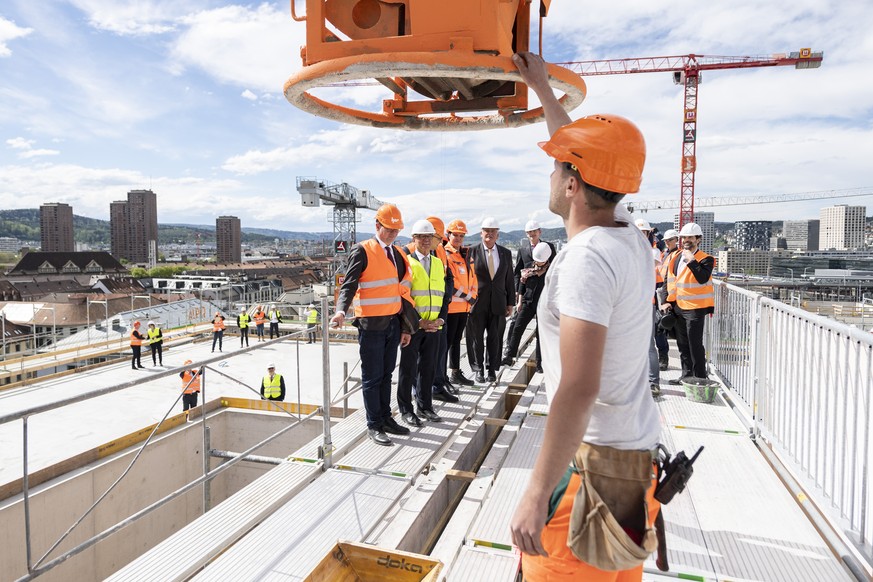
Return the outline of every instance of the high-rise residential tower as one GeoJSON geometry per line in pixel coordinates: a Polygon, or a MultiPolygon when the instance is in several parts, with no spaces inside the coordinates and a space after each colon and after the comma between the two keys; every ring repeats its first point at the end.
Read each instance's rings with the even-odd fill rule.
{"type": "Polygon", "coordinates": [[[736,250],[770,250],[770,239],[772,228],[772,221],[736,221],[735,226],[736,250]]]}
{"type": "Polygon", "coordinates": [[[63,203],[48,203],[41,205],[40,212],[41,250],[45,252],[75,252],[75,246],[73,232],[73,214],[72,207],[63,203]]]}
{"type": "Polygon", "coordinates": [[[150,265],[154,265],[157,259],[158,230],[156,194],[150,190],[131,190],[127,196],[127,201],[115,201],[110,204],[110,213],[112,240],[112,254],[119,258],[124,258],[130,262],[150,265]]]}
{"type": "Polygon", "coordinates": [[[820,220],[785,220],[783,224],[783,236],[786,242],[786,249],[794,251],[814,251],[819,249],[820,224],[820,220]]]}
{"type": "Polygon", "coordinates": [[[216,237],[217,257],[218,263],[224,263],[241,262],[241,227],[240,218],[233,216],[221,216],[216,219],[216,237]]]}
{"type": "Polygon", "coordinates": [[[820,212],[820,221],[819,250],[851,250],[863,248],[864,242],[864,232],[866,207],[862,206],[837,205],[829,207],[822,208],[820,212]]]}

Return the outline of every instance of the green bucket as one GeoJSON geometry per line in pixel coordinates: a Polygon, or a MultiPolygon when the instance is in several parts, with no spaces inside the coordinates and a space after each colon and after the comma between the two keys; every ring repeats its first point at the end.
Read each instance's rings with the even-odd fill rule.
{"type": "Polygon", "coordinates": [[[718,391],[719,384],[713,380],[701,378],[690,378],[682,381],[682,385],[686,395],[686,398],[694,402],[709,403],[713,402],[718,391]]]}

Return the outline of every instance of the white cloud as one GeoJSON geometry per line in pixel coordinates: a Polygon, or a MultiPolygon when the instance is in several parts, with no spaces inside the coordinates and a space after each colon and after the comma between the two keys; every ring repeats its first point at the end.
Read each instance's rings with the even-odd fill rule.
{"type": "Polygon", "coordinates": [[[199,68],[222,83],[251,88],[258,91],[281,92],[283,83],[292,72],[300,68],[299,48],[305,41],[305,26],[291,19],[286,7],[282,10],[268,4],[262,4],[256,8],[234,5],[192,13],[181,20],[186,28],[173,42],[169,61],[174,72],[181,75],[187,68],[199,68]]]}
{"type": "Polygon", "coordinates": [[[153,0],[71,0],[72,4],[85,13],[91,26],[98,29],[112,32],[120,35],[141,36],[165,33],[176,30],[179,19],[201,6],[203,2],[180,0],[167,1],[153,0]]]}
{"type": "Polygon", "coordinates": [[[30,149],[26,151],[19,154],[19,157],[23,159],[29,159],[37,157],[58,155],[61,151],[49,149],[30,149]]]}
{"type": "Polygon", "coordinates": [[[258,99],[257,95],[248,89],[246,89],[241,93],[241,97],[242,97],[248,100],[254,101],[258,99]]]}
{"type": "Polygon", "coordinates": [[[6,144],[13,149],[18,149],[25,150],[30,149],[35,142],[21,137],[17,137],[15,138],[7,139],[6,144]]]}
{"type": "Polygon", "coordinates": [[[28,35],[34,30],[30,28],[23,28],[18,26],[12,21],[6,19],[0,16],[0,57],[8,57],[12,55],[12,50],[7,46],[8,41],[14,40],[28,35]]]}

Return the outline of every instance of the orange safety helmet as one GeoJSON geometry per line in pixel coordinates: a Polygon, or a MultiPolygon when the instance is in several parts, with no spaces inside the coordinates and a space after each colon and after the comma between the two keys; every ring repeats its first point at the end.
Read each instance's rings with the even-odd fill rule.
{"type": "Polygon", "coordinates": [[[451,221],[446,228],[446,232],[453,233],[466,234],[468,233],[466,225],[461,219],[456,219],[451,221]]]}
{"type": "Polygon", "coordinates": [[[442,220],[435,216],[431,216],[426,219],[434,228],[435,232],[435,236],[442,238],[444,237],[444,232],[445,228],[444,223],[442,220]]]}
{"type": "Polygon", "coordinates": [[[639,191],[646,152],[644,137],[634,123],[623,117],[611,114],[596,114],[581,118],[558,129],[549,140],[538,144],[547,154],[561,162],[566,162],[573,165],[586,183],[605,190],[621,194],[635,193],[639,191]]]}
{"type": "Polygon", "coordinates": [[[388,203],[381,206],[376,213],[376,220],[384,227],[390,229],[403,229],[404,227],[400,211],[396,205],[388,203]]]}
{"type": "Polygon", "coordinates": [[[140,327],[141,324],[140,321],[134,321],[133,323],[133,327],[135,328],[140,327]]]}

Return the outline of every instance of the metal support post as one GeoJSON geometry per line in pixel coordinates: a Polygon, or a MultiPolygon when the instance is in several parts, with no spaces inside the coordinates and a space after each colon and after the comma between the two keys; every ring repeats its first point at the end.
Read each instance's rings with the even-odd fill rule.
{"type": "Polygon", "coordinates": [[[349,374],[348,369],[348,362],[344,362],[343,365],[343,418],[348,418],[348,378],[349,374]]]}
{"type": "Polygon", "coordinates": [[[29,483],[28,466],[28,417],[22,417],[23,425],[23,477],[22,481],[25,527],[26,557],[26,563],[28,572],[32,572],[31,526],[30,515],[29,483]]]}
{"type": "Polygon", "coordinates": [[[328,329],[329,319],[326,315],[328,312],[328,299],[326,296],[321,299],[322,317],[322,343],[323,365],[323,409],[322,413],[324,438],[323,447],[323,468],[326,470],[332,466],[332,447],[330,417],[330,406],[331,400],[330,389],[329,331],[328,329]]]}
{"type": "Polygon", "coordinates": [[[205,367],[201,367],[201,414],[202,436],[202,448],[203,472],[204,478],[202,494],[203,494],[203,513],[205,514],[209,509],[210,487],[210,481],[207,477],[209,470],[209,429],[206,424],[206,411],[205,407],[206,399],[206,386],[205,367]]]}

